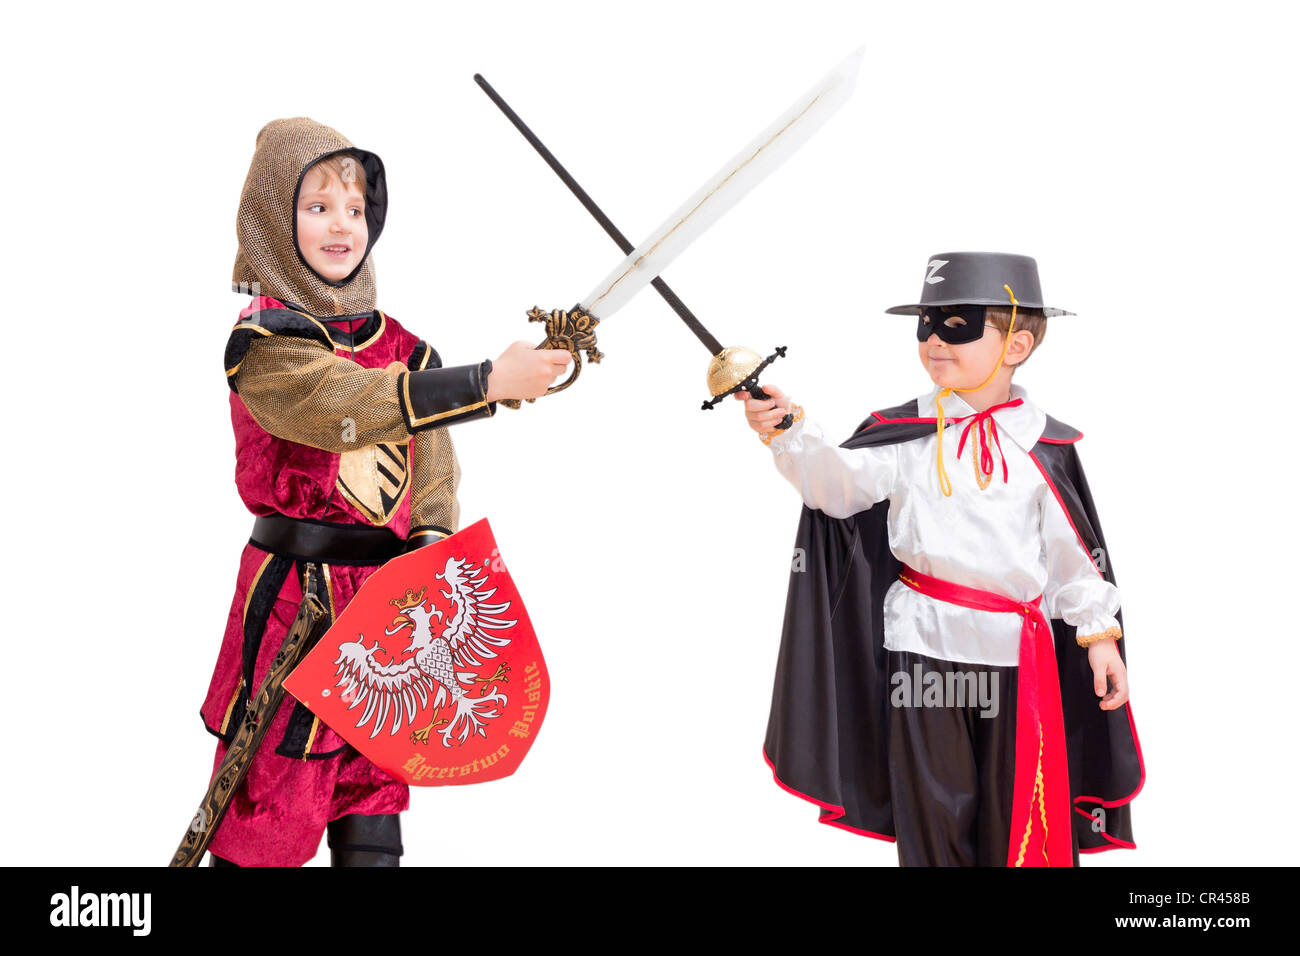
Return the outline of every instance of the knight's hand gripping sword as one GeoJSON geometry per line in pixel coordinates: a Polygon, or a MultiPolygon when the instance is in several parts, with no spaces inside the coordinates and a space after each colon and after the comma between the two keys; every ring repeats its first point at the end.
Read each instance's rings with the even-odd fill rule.
{"type": "MultiPolygon", "coordinates": [[[[798,150],[851,95],[862,51],[858,49],[790,107],[710,179],[639,246],[633,246],[530,129],[480,74],[473,78],[555,172],[627,256],[593,290],[568,312],[557,310],[547,313],[535,307],[528,312],[531,321],[545,321],[547,337],[537,348],[565,348],[574,355],[574,368],[566,381],[547,390],[547,395],[567,387],[576,379],[582,366],[578,350],[586,350],[591,363],[604,356],[596,347],[595,326],[623,306],[646,284],[652,285],[712,354],[706,381],[712,398],[702,403],[705,411],[735,391],[745,390],[760,400],[768,397],[757,382],[762,371],[786,350],[782,345],[765,359],[746,347],[724,348],[659,276],[675,257],[771,172],[798,150]]],[[[788,413],[776,428],[788,428],[792,420],[788,413]]],[[[520,403],[512,399],[501,403],[517,409],[520,403]]]]}

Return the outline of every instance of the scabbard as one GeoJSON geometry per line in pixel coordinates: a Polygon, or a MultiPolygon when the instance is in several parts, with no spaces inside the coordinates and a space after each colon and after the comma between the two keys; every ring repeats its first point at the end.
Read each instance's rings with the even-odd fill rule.
{"type": "Polygon", "coordinates": [[[245,776],[285,695],[283,682],[322,635],[330,622],[328,611],[316,593],[316,565],[308,563],[305,568],[303,598],[295,618],[268,672],[251,701],[196,814],[169,864],[173,867],[191,867],[199,865],[239,785],[245,776]]]}

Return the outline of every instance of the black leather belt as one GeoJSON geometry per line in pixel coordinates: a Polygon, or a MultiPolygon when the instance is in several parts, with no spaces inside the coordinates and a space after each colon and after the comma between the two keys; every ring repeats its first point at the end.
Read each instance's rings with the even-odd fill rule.
{"type": "Polygon", "coordinates": [[[406,542],[387,528],[325,522],[309,519],[295,519],[279,514],[256,517],[250,543],[263,550],[289,557],[346,565],[380,565],[405,551],[406,542]]]}

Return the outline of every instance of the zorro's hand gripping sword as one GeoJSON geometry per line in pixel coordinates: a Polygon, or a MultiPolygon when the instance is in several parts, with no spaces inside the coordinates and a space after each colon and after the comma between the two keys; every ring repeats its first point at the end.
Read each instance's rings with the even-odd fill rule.
{"type": "MultiPolygon", "coordinates": [[[[648,283],[652,285],[712,354],[707,381],[712,398],[702,403],[705,411],[730,394],[743,389],[759,400],[769,398],[757,382],[762,371],[786,350],[782,345],[766,358],[745,347],[724,348],[658,275],[693,241],[764,178],[801,147],[846,100],[852,92],[861,55],[860,49],[841,63],[742,150],[664,222],[653,234],[635,248],[537,137],[480,74],[474,79],[626,254],[626,258],[571,310],[546,313],[535,307],[528,312],[530,320],[546,322],[547,338],[538,348],[565,348],[574,355],[574,369],[567,380],[547,390],[547,395],[567,387],[578,377],[581,365],[579,350],[586,350],[589,361],[596,363],[603,355],[596,347],[595,326],[620,308],[648,283]]],[[[792,417],[787,414],[776,428],[788,428],[792,417]]],[[[501,403],[517,409],[520,403],[512,400],[501,403]]]]}

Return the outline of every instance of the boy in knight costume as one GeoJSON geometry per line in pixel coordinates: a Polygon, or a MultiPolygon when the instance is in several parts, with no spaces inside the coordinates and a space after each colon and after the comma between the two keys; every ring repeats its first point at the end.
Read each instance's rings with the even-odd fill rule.
{"type": "Polygon", "coordinates": [[[769,400],[745,398],[748,422],[771,448],[778,469],[804,499],[764,754],[781,786],[821,807],[821,822],[897,843],[901,865],[1077,865],[1079,853],[1133,846],[1128,804],[1141,788],[1145,773],[1129,705],[1118,593],[1097,515],[1075,446],[1082,433],[1035,408],[1011,374],[1042,341],[1047,316],[1071,314],[1043,306],[1036,263],[1028,257],[986,253],[946,253],[930,259],[920,302],[887,311],[918,316],[919,356],[935,386],[927,395],[871,414],[843,445],[831,443],[780,390],[765,384],[769,400]],[[795,418],[788,431],[773,430],[786,412],[795,418]]]}
{"type": "MultiPolygon", "coordinates": [[[[218,738],[214,772],[299,608],[309,562],[316,570],[315,589],[335,619],[373,570],[390,558],[457,531],[459,467],[447,426],[493,415],[497,400],[538,397],[565,367],[570,354],[515,343],[494,361],[444,368],[435,349],[376,307],[372,251],[388,211],[384,167],[376,154],[358,149],[334,130],[305,118],[275,120],[261,130],[239,206],[234,288],[254,296],[228,338],[225,362],[236,447],[236,482],[241,498],[257,518],[242,555],[226,631],[201,714],[206,729],[218,738]]],[[[379,769],[297,702],[286,697],[210,845],[214,865],[302,865],[315,854],[322,832],[328,830],[332,865],[396,866],[401,854],[399,812],[409,807],[409,788],[379,769]]]]}

